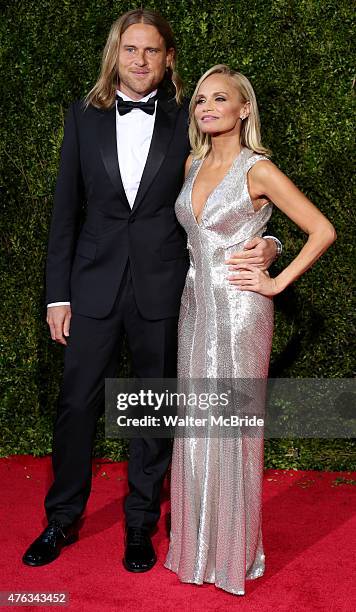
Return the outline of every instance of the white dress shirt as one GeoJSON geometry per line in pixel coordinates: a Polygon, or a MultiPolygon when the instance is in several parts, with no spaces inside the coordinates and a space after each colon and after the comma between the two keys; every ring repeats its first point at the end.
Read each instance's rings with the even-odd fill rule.
{"type": "MultiPolygon", "coordinates": [[[[118,157],[121,176],[125,192],[131,208],[133,207],[137,192],[139,187],[146,162],[152,138],[156,113],[157,101],[155,107],[155,113],[151,115],[139,109],[134,109],[130,112],[122,116],[116,113],[116,124],[117,146],[118,157]]],[[[156,94],[158,90],[155,90],[139,101],[145,102],[156,94]]],[[[126,101],[132,100],[128,96],[119,91],[116,92],[126,101]]]]}
{"type": "MultiPolygon", "coordinates": [[[[124,115],[120,115],[116,111],[116,130],[117,150],[119,167],[124,189],[131,209],[134,203],[148,155],[153,133],[157,106],[156,100],[154,115],[151,115],[139,109],[134,109],[124,115]]],[[[157,93],[157,89],[139,100],[145,102],[157,93]]],[[[48,307],[64,305],[70,305],[70,302],[55,302],[47,305],[48,307]]],[[[134,101],[119,90],[116,92],[125,100],[134,101]]]]}

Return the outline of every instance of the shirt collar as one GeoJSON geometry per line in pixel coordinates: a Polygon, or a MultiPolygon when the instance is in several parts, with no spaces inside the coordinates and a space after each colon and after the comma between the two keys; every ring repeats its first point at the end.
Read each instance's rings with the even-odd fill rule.
{"type": "MultiPolygon", "coordinates": [[[[137,100],[134,100],[122,92],[118,89],[117,88],[116,93],[125,101],[135,101],[137,100]]],[[[144,102],[148,101],[149,99],[157,94],[157,89],[148,94],[144,97],[137,101],[141,101],[144,102]]]]}

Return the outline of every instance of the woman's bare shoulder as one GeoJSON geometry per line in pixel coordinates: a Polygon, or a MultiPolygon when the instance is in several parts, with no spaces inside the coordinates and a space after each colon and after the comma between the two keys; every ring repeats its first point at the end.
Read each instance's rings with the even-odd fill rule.
{"type": "Polygon", "coordinates": [[[192,164],[193,160],[193,156],[194,155],[190,154],[187,159],[185,163],[185,178],[186,178],[188,174],[192,164]]]}

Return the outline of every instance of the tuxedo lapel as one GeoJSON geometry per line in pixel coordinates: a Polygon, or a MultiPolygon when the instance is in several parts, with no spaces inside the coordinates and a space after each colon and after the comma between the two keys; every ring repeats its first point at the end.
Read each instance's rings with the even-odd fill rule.
{"type": "Polygon", "coordinates": [[[173,136],[177,113],[177,106],[174,99],[168,99],[167,95],[159,91],[154,129],[148,156],[139,187],[132,210],[135,211],[142,201],[148,189],[158,172],[166,155],[169,145],[173,136]]]}
{"type": "Polygon", "coordinates": [[[112,109],[101,112],[100,124],[99,128],[100,132],[100,150],[105,168],[122,202],[131,210],[123,185],[119,167],[117,149],[116,126],[116,104],[112,109]]]}

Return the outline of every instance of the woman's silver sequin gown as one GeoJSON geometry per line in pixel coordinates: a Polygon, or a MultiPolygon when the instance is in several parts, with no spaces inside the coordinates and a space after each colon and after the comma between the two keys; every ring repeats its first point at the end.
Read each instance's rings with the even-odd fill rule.
{"type": "MultiPolygon", "coordinates": [[[[273,329],[273,300],[255,292],[237,290],[226,278],[231,273],[224,262],[234,252],[242,250],[246,240],[264,233],[274,205],[269,202],[255,213],[247,187],[247,171],[258,161],[266,158],[243,147],[227,174],[207,199],[199,225],[194,216],[191,200],[192,187],[202,162],[195,159],[176,203],[176,216],[187,233],[190,265],[182,298],[179,323],[178,378],[189,379],[214,378],[244,378],[267,379],[273,329]]],[[[245,591],[245,580],[263,576],[265,564],[261,527],[261,504],[263,465],[263,436],[249,437],[243,435],[236,438],[175,438],[173,452],[171,486],[171,539],[165,566],[176,573],[181,581],[199,584],[209,582],[231,593],[243,595],[245,591]]]]}

